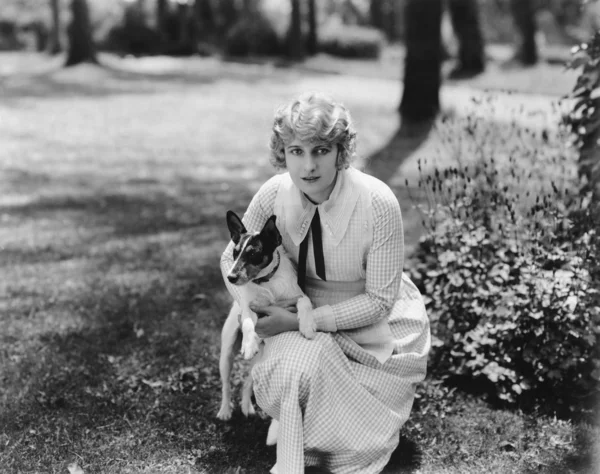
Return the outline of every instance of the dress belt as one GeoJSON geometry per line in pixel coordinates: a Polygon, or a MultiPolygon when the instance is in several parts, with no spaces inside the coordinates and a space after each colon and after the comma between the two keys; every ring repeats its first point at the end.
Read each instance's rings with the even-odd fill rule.
{"type": "Polygon", "coordinates": [[[306,277],[306,287],[312,289],[322,291],[329,291],[335,293],[346,293],[353,296],[365,293],[366,284],[366,280],[348,281],[333,281],[329,280],[327,281],[306,277]]]}

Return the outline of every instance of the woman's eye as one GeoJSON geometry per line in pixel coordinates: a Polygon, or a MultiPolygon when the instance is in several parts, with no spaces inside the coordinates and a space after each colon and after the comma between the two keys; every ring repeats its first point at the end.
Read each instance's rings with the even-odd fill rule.
{"type": "Polygon", "coordinates": [[[293,149],[292,151],[291,149],[291,154],[296,155],[300,155],[302,154],[302,150],[298,149],[293,149]]]}
{"type": "Polygon", "coordinates": [[[321,155],[325,155],[329,153],[330,149],[326,148],[321,148],[317,150],[317,154],[321,155]]]}

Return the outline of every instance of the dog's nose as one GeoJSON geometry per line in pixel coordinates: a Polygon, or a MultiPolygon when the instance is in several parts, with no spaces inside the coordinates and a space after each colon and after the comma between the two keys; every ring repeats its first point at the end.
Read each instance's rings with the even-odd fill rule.
{"type": "Polygon", "coordinates": [[[238,275],[231,275],[231,274],[227,276],[228,281],[233,284],[234,284],[238,281],[239,277],[238,275]]]}

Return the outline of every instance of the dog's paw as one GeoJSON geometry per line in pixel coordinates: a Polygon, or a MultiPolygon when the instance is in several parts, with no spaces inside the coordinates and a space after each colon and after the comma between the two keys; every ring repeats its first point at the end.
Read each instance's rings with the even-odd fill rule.
{"type": "Polygon", "coordinates": [[[310,313],[308,313],[299,317],[299,329],[301,333],[305,338],[309,339],[313,339],[316,335],[316,323],[310,313]]]}
{"type": "Polygon", "coordinates": [[[217,418],[223,421],[227,421],[231,419],[232,415],[232,410],[231,406],[227,403],[223,403],[217,415],[217,418]]]}
{"type": "Polygon", "coordinates": [[[247,417],[256,415],[255,409],[250,398],[247,399],[242,399],[241,406],[242,413],[247,417]]]}
{"type": "Polygon", "coordinates": [[[262,307],[269,306],[272,302],[267,296],[263,295],[258,295],[254,297],[254,299],[250,302],[249,306],[252,307],[262,307]]]}
{"type": "Polygon", "coordinates": [[[313,308],[312,303],[308,297],[306,296],[302,296],[298,299],[297,304],[297,309],[299,314],[303,313],[307,313],[311,311],[313,308]]]}
{"type": "Polygon", "coordinates": [[[309,298],[304,296],[299,299],[297,304],[299,325],[299,329],[302,335],[308,339],[313,339],[316,335],[317,328],[316,323],[312,314],[312,304],[309,298]]]}
{"type": "Polygon", "coordinates": [[[241,349],[241,353],[245,360],[249,360],[253,358],[257,354],[259,350],[259,342],[257,337],[245,337],[241,349]]]}

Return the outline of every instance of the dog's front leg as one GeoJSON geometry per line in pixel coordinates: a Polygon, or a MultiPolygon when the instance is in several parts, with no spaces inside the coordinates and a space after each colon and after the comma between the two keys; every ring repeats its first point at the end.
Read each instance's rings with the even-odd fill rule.
{"type": "Polygon", "coordinates": [[[260,360],[263,348],[262,347],[258,354],[250,363],[248,369],[248,373],[244,382],[242,393],[241,408],[242,412],[246,417],[256,415],[255,410],[252,402],[253,386],[252,368],[258,360],[260,360]]]}
{"type": "Polygon", "coordinates": [[[312,304],[310,300],[307,296],[301,296],[298,301],[297,304],[299,327],[301,334],[308,339],[313,339],[316,335],[316,323],[312,315],[312,304]]]}
{"type": "Polygon", "coordinates": [[[242,342],[241,353],[246,360],[253,358],[259,350],[260,339],[255,331],[255,325],[258,319],[258,315],[247,307],[242,310],[241,321],[241,325],[243,337],[242,342]]]}

